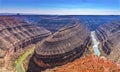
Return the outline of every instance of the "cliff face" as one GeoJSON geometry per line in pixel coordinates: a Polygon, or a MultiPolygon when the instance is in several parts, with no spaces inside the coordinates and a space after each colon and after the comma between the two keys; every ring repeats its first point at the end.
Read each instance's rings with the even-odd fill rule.
{"type": "Polygon", "coordinates": [[[111,61],[105,58],[101,58],[93,55],[90,55],[86,56],[76,60],[73,62],[67,64],[59,67],[55,69],[53,69],[55,70],[50,72],[120,72],[120,66],[118,66],[111,61]]]}
{"type": "Polygon", "coordinates": [[[86,48],[88,47],[90,38],[89,36],[89,32],[90,33],[88,29],[85,25],[81,24],[75,24],[73,25],[67,26],[62,28],[57,32],[43,40],[36,46],[36,49],[32,58],[31,61],[32,64],[28,65],[30,66],[29,68],[29,72],[40,72],[41,69],[44,69],[53,67],[65,64],[69,62],[74,60],[75,59],[80,57],[84,53],[86,48]]]}
{"type": "Polygon", "coordinates": [[[58,15],[21,15],[19,16],[14,16],[14,17],[23,21],[26,21],[30,23],[36,24],[38,26],[43,27],[52,32],[54,32],[58,31],[58,30],[66,25],[70,25],[75,23],[75,19],[77,19],[77,18],[73,16],[69,16],[63,17],[61,15],[61,17],[58,15]]]}
{"type": "Polygon", "coordinates": [[[2,16],[0,16],[0,67],[5,67],[3,66],[7,67],[8,64],[10,59],[12,58],[11,55],[15,53],[13,52],[16,52],[20,50],[18,49],[23,49],[27,46],[31,44],[35,43],[39,41],[43,38],[46,37],[52,33],[47,30],[41,27],[37,27],[31,24],[26,23],[28,22],[23,22],[12,17],[2,16]]]}
{"type": "Polygon", "coordinates": [[[101,26],[97,28],[96,33],[98,38],[101,42],[102,46],[102,50],[106,53],[108,58],[119,64],[120,64],[120,21],[115,21],[117,22],[112,22],[108,24],[102,25],[101,26]]]}

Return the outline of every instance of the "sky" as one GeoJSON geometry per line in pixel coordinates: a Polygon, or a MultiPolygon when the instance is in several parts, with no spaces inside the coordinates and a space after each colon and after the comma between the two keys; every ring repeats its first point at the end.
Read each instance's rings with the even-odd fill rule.
{"type": "Polygon", "coordinates": [[[31,14],[44,14],[59,15],[120,15],[120,0],[0,0],[0,13],[16,13],[31,14]]]}

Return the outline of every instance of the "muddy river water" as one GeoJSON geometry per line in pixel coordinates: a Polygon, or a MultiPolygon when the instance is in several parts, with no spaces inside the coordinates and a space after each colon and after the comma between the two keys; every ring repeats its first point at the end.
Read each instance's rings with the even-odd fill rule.
{"type": "Polygon", "coordinates": [[[100,44],[98,40],[97,42],[97,38],[95,34],[95,31],[93,31],[91,32],[91,36],[93,43],[93,47],[95,55],[100,56],[101,52],[100,54],[99,45],[100,44]]]}

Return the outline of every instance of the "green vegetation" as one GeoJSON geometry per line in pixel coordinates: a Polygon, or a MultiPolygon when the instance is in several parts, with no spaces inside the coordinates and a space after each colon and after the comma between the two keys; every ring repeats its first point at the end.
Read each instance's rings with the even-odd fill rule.
{"type": "Polygon", "coordinates": [[[20,56],[16,62],[16,66],[15,69],[16,67],[16,72],[25,72],[25,70],[23,66],[23,62],[30,54],[34,52],[35,47],[33,47],[29,49],[21,56],[20,56]]]}

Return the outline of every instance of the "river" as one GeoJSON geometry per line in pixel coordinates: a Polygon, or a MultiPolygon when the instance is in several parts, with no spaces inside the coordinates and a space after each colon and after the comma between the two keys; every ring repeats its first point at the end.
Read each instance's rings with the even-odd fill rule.
{"type": "MultiPolygon", "coordinates": [[[[23,62],[28,56],[29,55],[34,52],[34,47],[28,50],[17,60],[16,67],[16,72],[25,72],[25,71],[23,67],[23,62]]],[[[91,32],[91,36],[93,43],[93,47],[95,55],[100,56],[101,53],[100,52],[98,44],[99,45],[100,44],[97,40],[95,33],[95,31],[93,31],[91,32]]]]}
{"type": "Polygon", "coordinates": [[[19,57],[16,63],[16,72],[25,72],[25,70],[23,66],[23,62],[29,55],[33,53],[35,48],[33,46],[32,48],[27,50],[21,57],[19,57]]]}
{"type": "Polygon", "coordinates": [[[91,32],[91,36],[93,43],[93,47],[95,55],[100,56],[101,52],[100,54],[99,45],[101,43],[98,42],[95,34],[95,31],[93,31],[91,32]]]}

